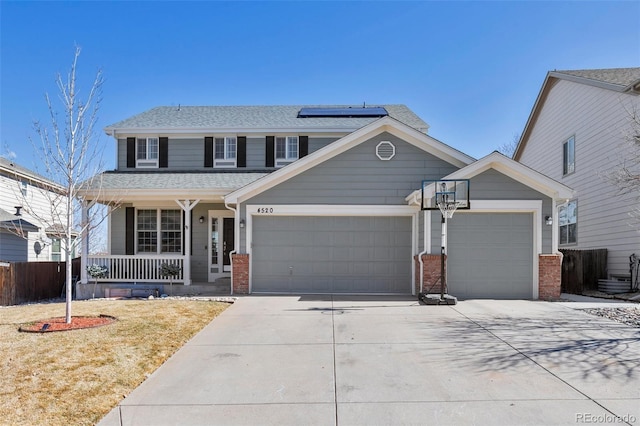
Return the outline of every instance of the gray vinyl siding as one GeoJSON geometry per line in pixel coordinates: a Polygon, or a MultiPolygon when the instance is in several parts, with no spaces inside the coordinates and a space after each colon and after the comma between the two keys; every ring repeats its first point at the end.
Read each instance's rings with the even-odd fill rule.
{"type": "Polygon", "coordinates": [[[282,183],[248,200],[245,204],[327,204],[350,205],[406,205],[405,197],[415,190],[421,187],[422,180],[439,178],[456,170],[456,167],[388,133],[383,133],[282,183]],[[380,161],[375,154],[376,145],[383,140],[391,141],[396,147],[396,155],[391,161],[380,161]]]}
{"type": "MultiPolygon", "coordinates": [[[[523,184],[518,182],[499,172],[492,169],[473,177],[470,183],[470,189],[471,207],[473,210],[473,200],[542,200],[542,221],[544,217],[552,215],[552,200],[548,197],[538,192],[523,184]]],[[[552,247],[552,227],[547,225],[542,224],[542,253],[551,253],[552,247]]]]}
{"type": "Polygon", "coordinates": [[[182,171],[191,170],[205,170],[204,163],[204,139],[181,139],[169,138],[168,147],[168,166],[166,170],[178,170],[182,171]]]}
{"type": "Polygon", "coordinates": [[[265,169],[266,142],[265,137],[247,137],[246,153],[247,167],[249,169],[265,169]]]}
{"type": "Polygon", "coordinates": [[[629,275],[629,256],[633,253],[640,254],[640,224],[633,222],[628,213],[639,203],[635,194],[619,194],[617,188],[603,178],[603,174],[616,167],[627,154],[624,136],[629,130],[629,111],[640,110],[640,96],[629,95],[560,79],[550,90],[534,124],[519,161],[528,166],[574,189],[577,194],[577,243],[563,247],[581,250],[604,248],[608,249],[608,274],[629,275]],[[564,177],[562,166],[562,144],[571,136],[575,136],[575,172],[564,177]]]}
{"type": "Polygon", "coordinates": [[[5,231],[0,231],[0,261],[15,262],[24,262],[28,261],[28,241],[25,239],[5,231]]]}
{"type": "Polygon", "coordinates": [[[309,139],[309,154],[318,150],[322,148],[339,139],[339,138],[335,137],[331,138],[321,137],[314,137],[310,136],[309,139]]]}
{"type": "MultiPolygon", "coordinates": [[[[348,205],[397,205],[406,206],[405,197],[421,186],[422,180],[439,178],[455,171],[458,168],[388,133],[383,133],[377,136],[282,183],[242,203],[240,209],[242,218],[246,218],[246,205],[267,204],[325,204],[348,205]],[[380,161],[375,154],[376,145],[383,140],[391,141],[396,146],[396,155],[391,161],[380,161]]],[[[246,251],[246,232],[242,228],[240,251],[246,251]]]]}
{"type": "Polygon", "coordinates": [[[109,228],[111,233],[110,246],[110,254],[115,255],[126,255],[126,207],[131,207],[131,204],[124,204],[119,208],[114,210],[110,215],[110,223],[109,228]]]}
{"type": "MultiPolygon", "coordinates": [[[[204,138],[173,138],[169,137],[168,150],[168,167],[162,170],[185,171],[196,170],[200,171],[213,169],[204,167],[204,138]]],[[[265,136],[255,137],[248,136],[247,139],[246,151],[247,169],[265,169],[266,141],[265,136]]],[[[126,167],[127,161],[127,142],[125,137],[117,140],[117,152],[118,170],[134,170],[126,167]]],[[[335,141],[339,137],[317,137],[309,136],[309,153],[314,152],[335,141]]],[[[155,169],[144,169],[147,171],[152,171],[155,169]]]]}

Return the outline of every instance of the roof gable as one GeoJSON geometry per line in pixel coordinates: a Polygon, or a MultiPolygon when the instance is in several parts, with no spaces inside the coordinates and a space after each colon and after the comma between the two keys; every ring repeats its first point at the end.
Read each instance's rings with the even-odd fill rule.
{"type": "Polygon", "coordinates": [[[637,68],[623,68],[580,70],[552,71],[548,72],[543,83],[527,121],[513,155],[514,160],[519,160],[528,140],[530,134],[551,89],[558,80],[565,80],[577,83],[614,91],[631,95],[640,95],[640,67],[637,68]]]}
{"type": "Polygon", "coordinates": [[[390,117],[383,117],[364,127],[318,150],[299,160],[260,179],[255,182],[225,196],[225,201],[232,204],[236,204],[261,193],[314,167],[362,143],[383,132],[387,132],[457,167],[463,167],[471,163],[474,159],[427,135],[390,117]]]}
{"type": "MultiPolygon", "coordinates": [[[[570,199],[574,197],[574,191],[570,188],[516,161],[511,159],[496,151],[481,159],[446,176],[442,179],[470,179],[490,169],[493,169],[553,199],[560,200],[570,199]]],[[[416,190],[405,198],[410,203],[417,202],[421,194],[421,190],[416,190]]],[[[471,188],[470,195],[471,200],[473,200],[473,191],[471,188]]]]}

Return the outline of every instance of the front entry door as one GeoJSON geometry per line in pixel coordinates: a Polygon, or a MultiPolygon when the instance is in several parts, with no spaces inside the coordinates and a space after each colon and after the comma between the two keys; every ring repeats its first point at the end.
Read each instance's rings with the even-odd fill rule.
{"type": "Polygon", "coordinates": [[[233,212],[227,211],[209,211],[208,236],[209,241],[208,248],[208,281],[212,282],[221,277],[230,277],[231,265],[229,253],[234,249],[234,223],[233,212]]]}

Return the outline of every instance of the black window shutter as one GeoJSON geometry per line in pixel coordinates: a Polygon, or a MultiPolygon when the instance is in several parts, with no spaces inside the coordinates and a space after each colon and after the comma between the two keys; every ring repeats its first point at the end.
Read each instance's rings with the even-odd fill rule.
{"type": "Polygon", "coordinates": [[[245,136],[241,136],[237,138],[237,167],[241,167],[245,168],[246,166],[246,138],[245,136]]]}
{"type": "Polygon", "coordinates": [[[131,207],[126,207],[125,212],[125,247],[125,254],[130,255],[134,255],[135,245],[135,238],[134,240],[135,232],[135,208],[131,207]]]}
{"type": "Polygon", "coordinates": [[[308,136],[299,136],[299,158],[301,158],[307,155],[308,155],[308,136]]]}
{"type": "Polygon", "coordinates": [[[160,137],[159,140],[159,167],[162,168],[167,168],[168,166],[168,137],[160,137]]]}
{"type": "Polygon", "coordinates": [[[214,142],[214,138],[212,137],[205,137],[204,150],[204,167],[213,167],[213,156],[214,142]]]}
{"type": "Polygon", "coordinates": [[[273,136],[267,136],[266,139],[266,150],[265,167],[274,167],[275,165],[275,161],[274,157],[275,153],[275,137],[273,136]]]}
{"type": "Polygon", "coordinates": [[[127,168],[135,168],[136,162],[136,154],[135,150],[136,146],[136,138],[132,137],[128,137],[127,140],[127,168]]]}

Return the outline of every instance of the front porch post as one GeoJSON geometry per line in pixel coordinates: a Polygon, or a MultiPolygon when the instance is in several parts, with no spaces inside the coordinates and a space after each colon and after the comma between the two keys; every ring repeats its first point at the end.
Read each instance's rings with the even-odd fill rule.
{"type": "MultiPolygon", "coordinates": [[[[86,201],[82,202],[81,216],[82,226],[81,249],[81,260],[80,281],[83,285],[88,283],[87,274],[87,266],[89,251],[90,226],[89,223],[89,210],[91,205],[86,201]]],[[[67,261],[71,261],[68,258],[67,261]]]]}
{"type": "Polygon", "coordinates": [[[180,201],[179,199],[174,201],[182,208],[185,213],[185,223],[184,227],[185,231],[185,240],[183,270],[184,285],[190,285],[192,281],[191,280],[190,264],[191,256],[191,211],[200,201],[199,199],[194,201],[188,200],[180,201]]]}

